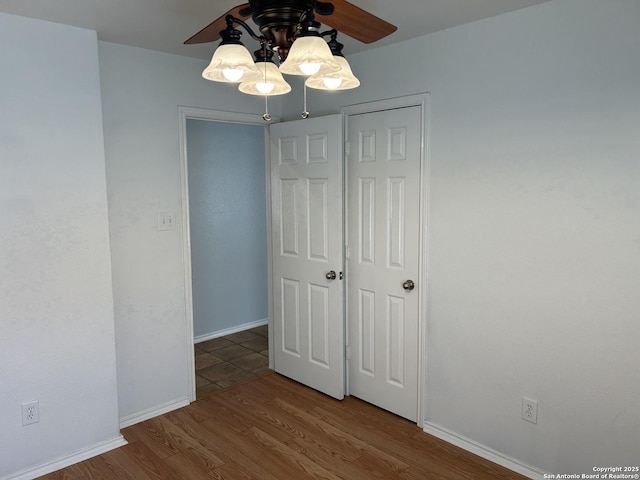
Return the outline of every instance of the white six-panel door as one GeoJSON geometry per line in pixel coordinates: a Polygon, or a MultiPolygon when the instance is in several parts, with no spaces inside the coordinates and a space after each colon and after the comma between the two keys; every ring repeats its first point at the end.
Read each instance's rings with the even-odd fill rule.
{"type": "Polygon", "coordinates": [[[272,227],[272,277],[274,344],[274,363],[275,371],[339,399],[344,397],[344,293],[341,275],[343,267],[343,174],[341,116],[330,116],[272,125],[270,129],[272,227]]]}
{"type": "Polygon", "coordinates": [[[349,367],[349,393],[406,418],[417,421],[419,345],[419,255],[421,132],[421,108],[417,106],[348,116],[348,136],[349,152],[347,160],[348,190],[348,245],[347,276],[349,367]],[[408,281],[412,281],[415,287],[412,291],[408,281]]]}

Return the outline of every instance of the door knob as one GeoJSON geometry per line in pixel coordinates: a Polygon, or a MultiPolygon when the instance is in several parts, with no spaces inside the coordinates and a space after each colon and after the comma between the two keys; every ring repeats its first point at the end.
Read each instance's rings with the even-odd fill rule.
{"type": "Polygon", "coordinates": [[[410,291],[414,289],[415,287],[415,285],[413,281],[411,280],[407,280],[402,284],[403,288],[404,289],[410,291]]]}
{"type": "Polygon", "coordinates": [[[325,276],[327,280],[335,280],[337,276],[335,271],[334,270],[330,270],[332,271],[327,272],[325,276]]]}

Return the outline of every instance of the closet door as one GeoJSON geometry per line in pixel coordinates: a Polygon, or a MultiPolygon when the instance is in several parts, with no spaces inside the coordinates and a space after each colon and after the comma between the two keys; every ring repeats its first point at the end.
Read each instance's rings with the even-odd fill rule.
{"type": "Polygon", "coordinates": [[[343,201],[342,116],[336,115],[277,124],[270,126],[272,226],[272,273],[274,344],[274,365],[277,372],[341,400],[344,394],[344,294],[342,277],[343,263],[343,201]]]}
{"type": "Polygon", "coordinates": [[[421,132],[421,108],[416,106],[348,116],[348,249],[347,270],[349,334],[349,393],[408,419],[417,421],[418,398],[419,328],[419,257],[421,132]]]}

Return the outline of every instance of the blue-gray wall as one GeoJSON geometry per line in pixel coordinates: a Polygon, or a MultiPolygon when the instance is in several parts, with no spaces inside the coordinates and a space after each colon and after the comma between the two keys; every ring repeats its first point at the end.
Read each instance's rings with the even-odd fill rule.
{"type": "MultiPolygon", "coordinates": [[[[593,466],[637,464],[640,457],[640,348],[639,296],[640,284],[640,67],[640,2],[636,0],[557,0],[348,57],[362,84],[359,89],[309,97],[309,110],[316,116],[338,112],[341,106],[430,91],[429,111],[428,274],[426,388],[426,419],[428,432],[466,439],[549,473],[593,473],[593,466]],[[538,424],[532,425],[519,418],[523,395],[539,401],[538,424]]],[[[287,97],[283,118],[297,118],[300,102],[300,88],[287,97]]]]}
{"type": "Polygon", "coordinates": [[[266,319],[268,315],[267,290],[267,249],[265,173],[265,141],[264,128],[260,126],[195,120],[187,120],[187,133],[190,223],[193,291],[194,335],[198,338],[266,319]]]}
{"type": "MultiPolygon", "coordinates": [[[[187,316],[187,300],[185,296],[183,247],[184,249],[179,135],[180,121],[178,106],[192,106],[220,111],[247,113],[262,112],[264,100],[259,97],[239,94],[231,84],[207,81],[200,76],[208,61],[99,41],[100,83],[102,99],[110,239],[111,243],[116,342],[118,410],[121,422],[132,424],[169,405],[181,405],[188,400],[190,389],[189,371],[193,337],[187,316]],[[176,212],[177,230],[161,232],[157,230],[158,211],[176,212]]],[[[274,115],[280,115],[279,101],[277,97],[269,103],[274,115]]]]}
{"type": "Polygon", "coordinates": [[[0,80],[0,215],[3,227],[0,240],[0,478],[14,478],[15,472],[22,472],[21,479],[41,476],[31,468],[58,459],[68,460],[79,452],[100,452],[121,445],[118,423],[114,314],[105,174],[105,160],[96,32],[0,13],[0,63],[4,68],[0,80]],[[21,402],[39,400],[40,422],[24,428],[21,422],[21,402]]]}

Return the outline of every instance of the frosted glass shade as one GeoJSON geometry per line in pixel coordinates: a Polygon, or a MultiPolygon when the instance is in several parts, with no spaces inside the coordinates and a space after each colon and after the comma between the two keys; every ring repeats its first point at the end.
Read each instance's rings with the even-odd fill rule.
{"type": "Polygon", "coordinates": [[[305,82],[308,87],[323,90],[345,90],[355,88],[360,85],[360,81],[354,76],[346,59],[341,56],[334,56],[334,59],[340,64],[341,68],[338,72],[331,72],[324,74],[319,73],[311,76],[305,82]]]}
{"type": "Polygon", "coordinates": [[[315,74],[323,74],[338,71],[340,66],[333,56],[329,47],[322,37],[316,36],[304,36],[297,39],[293,43],[286,59],[280,66],[280,71],[287,74],[308,76],[315,74]]]}
{"type": "Polygon", "coordinates": [[[208,80],[221,82],[234,83],[242,81],[243,79],[257,76],[259,73],[249,52],[242,44],[227,44],[225,45],[220,45],[215,51],[208,67],[202,72],[202,76],[208,80]]]}
{"type": "Polygon", "coordinates": [[[277,66],[271,62],[259,62],[255,64],[260,72],[260,75],[244,81],[239,85],[239,90],[243,93],[252,95],[269,96],[280,95],[285,94],[291,91],[291,87],[284,79],[277,66]]]}

